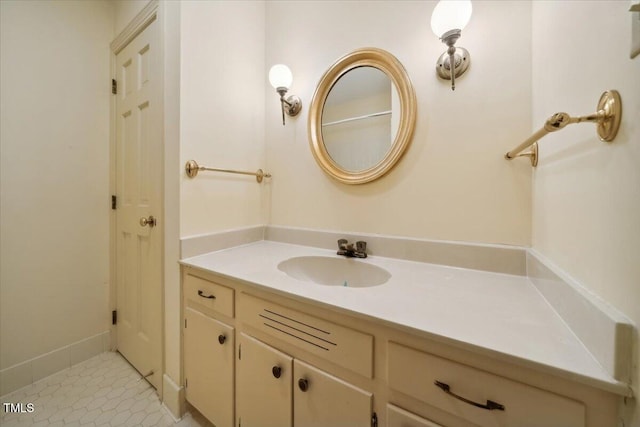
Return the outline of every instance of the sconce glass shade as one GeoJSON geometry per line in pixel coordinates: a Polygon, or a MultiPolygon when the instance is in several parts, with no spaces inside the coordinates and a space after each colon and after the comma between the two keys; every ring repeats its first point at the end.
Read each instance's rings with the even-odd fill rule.
{"type": "Polygon", "coordinates": [[[281,88],[285,88],[287,89],[291,86],[293,78],[291,70],[287,66],[283,64],[277,64],[272,66],[269,72],[269,80],[271,85],[276,89],[281,88]]]}
{"type": "Polygon", "coordinates": [[[276,90],[276,91],[280,96],[280,101],[282,113],[282,122],[285,126],[285,113],[290,116],[295,116],[300,112],[302,105],[300,98],[295,95],[291,95],[285,98],[293,79],[292,71],[284,64],[277,64],[272,66],[269,72],[269,79],[270,83],[276,90]]]}
{"type": "Polygon", "coordinates": [[[431,28],[437,37],[442,38],[445,33],[453,29],[462,30],[468,23],[472,13],[472,7],[471,0],[440,0],[434,9],[431,18],[431,28]]]}

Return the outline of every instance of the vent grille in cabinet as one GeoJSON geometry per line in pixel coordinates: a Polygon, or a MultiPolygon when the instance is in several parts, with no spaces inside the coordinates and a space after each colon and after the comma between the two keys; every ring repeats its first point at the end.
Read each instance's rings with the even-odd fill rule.
{"type": "Polygon", "coordinates": [[[328,339],[332,333],[322,329],[268,309],[263,309],[263,311],[259,316],[266,321],[262,323],[267,327],[319,348],[329,352],[332,347],[336,347],[338,344],[328,339]]]}
{"type": "Polygon", "coordinates": [[[296,309],[288,307],[241,292],[238,307],[238,317],[242,323],[327,360],[369,378],[373,378],[373,336],[336,323],[335,321],[349,322],[347,319],[335,314],[328,314],[327,318],[316,317],[304,312],[304,308],[300,307],[296,309]]]}

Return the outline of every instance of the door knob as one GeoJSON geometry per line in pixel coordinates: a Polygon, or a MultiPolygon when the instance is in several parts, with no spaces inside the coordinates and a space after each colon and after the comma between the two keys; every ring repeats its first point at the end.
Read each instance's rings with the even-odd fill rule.
{"type": "Polygon", "coordinates": [[[299,389],[303,392],[306,392],[309,388],[309,384],[307,379],[301,378],[298,382],[299,389]]]}
{"type": "Polygon", "coordinates": [[[222,334],[218,336],[218,341],[220,344],[224,344],[226,340],[226,336],[222,334]]]}
{"type": "Polygon", "coordinates": [[[142,217],[139,222],[141,226],[145,226],[149,225],[149,227],[154,227],[156,224],[156,219],[154,216],[150,215],[148,218],[142,217]]]}

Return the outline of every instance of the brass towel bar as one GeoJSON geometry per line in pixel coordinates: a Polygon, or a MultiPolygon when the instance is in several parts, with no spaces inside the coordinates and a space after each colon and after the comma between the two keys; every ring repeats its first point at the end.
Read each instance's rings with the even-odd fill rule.
{"type": "Polygon", "coordinates": [[[557,113],[553,115],[545,122],[544,126],[515,148],[505,154],[505,158],[509,160],[518,157],[530,157],[532,166],[537,166],[538,160],[538,148],[537,141],[547,134],[563,128],[569,124],[585,122],[592,122],[597,124],[597,132],[601,140],[607,142],[611,142],[615,138],[620,125],[622,110],[621,99],[619,93],[615,90],[609,90],[602,94],[598,103],[596,112],[588,116],[572,117],[568,114],[563,112],[557,113]],[[522,151],[531,146],[531,151],[522,153],[522,151]]]}
{"type": "Polygon", "coordinates": [[[264,173],[262,169],[259,169],[255,172],[250,172],[227,169],[211,168],[201,166],[194,160],[188,160],[185,166],[185,170],[188,177],[192,178],[196,177],[199,171],[210,171],[227,173],[247,175],[255,176],[258,183],[262,182],[264,178],[270,178],[272,174],[264,173]]]}

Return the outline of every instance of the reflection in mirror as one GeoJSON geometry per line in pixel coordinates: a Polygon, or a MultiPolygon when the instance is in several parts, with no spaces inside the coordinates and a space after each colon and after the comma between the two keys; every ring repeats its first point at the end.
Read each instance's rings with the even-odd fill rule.
{"type": "Polygon", "coordinates": [[[399,108],[397,91],[388,76],[376,67],[366,66],[352,69],[340,77],[327,96],[322,113],[322,134],[326,150],[335,163],[345,170],[355,172],[365,170],[375,165],[385,158],[395,139],[398,127],[399,108]]]}

